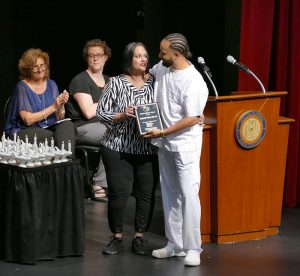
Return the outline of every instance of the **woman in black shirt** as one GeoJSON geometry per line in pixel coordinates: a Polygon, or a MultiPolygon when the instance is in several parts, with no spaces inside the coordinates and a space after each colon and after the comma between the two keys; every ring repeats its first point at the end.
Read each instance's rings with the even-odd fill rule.
{"type": "MultiPolygon", "coordinates": [[[[103,73],[104,66],[111,56],[111,51],[106,42],[99,39],[94,39],[86,42],[83,51],[83,57],[87,64],[87,69],[75,76],[71,81],[69,87],[70,95],[70,99],[66,106],[68,116],[72,119],[76,127],[76,143],[79,145],[84,145],[99,146],[106,128],[103,124],[99,123],[98,119],[96,116],[96,110],[100,96],[109,79],[109,77],[103,73]]],[[[101,201],[106,200],[106,192],[107,184],[105,171],[101,156],[100,155],[99,164],[97,170],[93,177],[93,193],[92,198],[101,201]]]]}

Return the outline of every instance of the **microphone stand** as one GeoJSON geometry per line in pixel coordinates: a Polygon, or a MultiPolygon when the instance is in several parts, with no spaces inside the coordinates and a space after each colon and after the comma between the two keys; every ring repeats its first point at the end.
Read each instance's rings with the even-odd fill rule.
{"type": "Polygon", "coordinates": [[[216,88],[212,80],[207,71],[203,70],[205,74],[210,82],[212,86],[216,97],[218,97],[218,93],[216,88]]]}
{"type": "Polygon", "coordinates": [[[262,83],[256,75],[249,69],[249,74],[251,75],[256,79],[260,86],[264,94],[265,93],[266,93],[265,89],[262,83]]]}

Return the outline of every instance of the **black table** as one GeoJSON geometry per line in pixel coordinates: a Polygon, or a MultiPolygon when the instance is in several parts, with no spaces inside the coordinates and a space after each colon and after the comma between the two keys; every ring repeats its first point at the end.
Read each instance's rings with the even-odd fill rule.
{"type": "Polygon", "coordinates": [[[40,260],[73,255],[83,255],[84,251],[84,189],[82,173],[80,167],[79,160],[33,168],[23,168],[11,165],[0,164],[0,257],[8,261],[33,264],[40,260]]]}

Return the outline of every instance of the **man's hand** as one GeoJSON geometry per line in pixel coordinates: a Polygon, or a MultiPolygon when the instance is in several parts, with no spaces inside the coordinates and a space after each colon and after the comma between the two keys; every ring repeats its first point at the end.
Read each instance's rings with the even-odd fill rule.
{"type": "Polygon", "coordinates": [[[145,139],[146,138],[157,138],[162,137],[163,131],[164,130],[156,129],[152,129],[148,131],[144,134],[145,139]]]}
{"type": "Polygon", "coordinates": [[[200,115],[199,119],[199,123],[197,124],[202,125],[204,124],[204,120],[205,118],[203,113],[202,115],[200,115]]]}

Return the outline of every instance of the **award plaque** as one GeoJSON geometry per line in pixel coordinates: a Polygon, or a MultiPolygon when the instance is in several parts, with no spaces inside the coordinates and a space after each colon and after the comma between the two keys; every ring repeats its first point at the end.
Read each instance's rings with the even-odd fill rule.
{"type": "Polygon", "coordinates": [[[148,104],[147,104],[136,106],[136,116],[138,124],[140,134],[142,135],[146,133],[148,130],[155,129],[163,129],[161,120],[157,103],[150,103],[148,104]]]}

